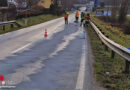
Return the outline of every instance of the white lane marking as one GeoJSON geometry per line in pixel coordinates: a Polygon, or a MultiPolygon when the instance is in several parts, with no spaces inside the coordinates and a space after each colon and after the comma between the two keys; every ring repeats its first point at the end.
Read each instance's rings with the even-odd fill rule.
{"type": "Polygon", "coordinates": [[[83,50],[82,53],[80,65],[80,67],[77,80],[76,86],[75,90],[83,90],[84,81],[85,77],[85,72],[86,58],[86,47],[84,42],[82,49],[83,50]]]}
{"type": "Polygon", "coordinates": [[[30,43],[26,45],[12,52],[12,53],[16,53],[22,50],[31,45],[31,43],[30,43]]]}

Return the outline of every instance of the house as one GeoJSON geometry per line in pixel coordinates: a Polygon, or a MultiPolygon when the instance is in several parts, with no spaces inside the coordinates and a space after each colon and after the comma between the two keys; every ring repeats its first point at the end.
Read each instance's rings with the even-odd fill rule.
{"type": "Polygon", "coordinates": [[[27,9],[25,8],[30,8],[31,6],[36,4],[38,0],[31,0],[31,4],[30,1],[30,0],[6,0],[8,1],[8,5],[15,5],[16,8],[27,9]]]}
{"type": "Polygon", "coordinates": [[[46,8],[50,8],[50,6],[52,2],[52,0],[39,0],[38,5],[43,7],[46,8]]]}
{"type": "Polygon", "coordinates": [[[12,6],[12,4],[16,6],[17,8],[18,6],[19,5],[17,0],[7,0],[9,6],[11,4],[12,6]]]}
{"type": "Polygon", "coordinates": [[[77,0],[58,0],[62,2],[62,4],[63,8],[67,10],[71,10],[72,9],[74,4],[77,0]]]}
{"type": "Polygon", "coordinates": [[[100,5],[102,3],[106,4],[105,5],[105,7],[111,7],[115,6],[120,7],[121,5],[121,1],[123,0],[98,0],[98,4],[100,5]]]}

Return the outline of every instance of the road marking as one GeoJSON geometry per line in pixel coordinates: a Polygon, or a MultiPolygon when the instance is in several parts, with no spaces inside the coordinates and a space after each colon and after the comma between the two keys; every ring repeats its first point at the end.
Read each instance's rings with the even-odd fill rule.
{"type": "Polygon", "coordinates": [[[12,52],[12,53],[16,53],[22,50],[31,45],[31,43],[30,43],[26,45],[12,52]]]}
{"type": "Polygon", "coordinates": [[[84,81],[85,77],[85,72],[86,58],[86,47],[84,42],[82,49],[83,50],[82,53],[80,65],[80,67],[77,80],[76,86],[75,90],[83,90],[84,81]]]}

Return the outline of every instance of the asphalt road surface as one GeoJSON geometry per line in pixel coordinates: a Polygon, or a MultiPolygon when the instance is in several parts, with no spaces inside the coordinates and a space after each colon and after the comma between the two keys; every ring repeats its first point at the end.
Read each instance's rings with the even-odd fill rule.
{"type": "Polygon", "coordinates": [[[69,23],[68,25],[64,25],[64,19],[62,18],[57,19],[41,24],[22,29],[20,30],[5,34],[0,36],[0,74],[4,76],[6,84],[6,86],[13,86],[9,88],[0,89],[1,90],[93,90],[91,70],[89,58],[88,39],[86,35],[86,39],[82,39],[81,36],[81,32],[82,28],[79,23],[74,23],[74,14],[71,14],[69,18],[69,23]],[[47,29],[48,34],[48,38],[44,38],[44,30],[47,29]]]}

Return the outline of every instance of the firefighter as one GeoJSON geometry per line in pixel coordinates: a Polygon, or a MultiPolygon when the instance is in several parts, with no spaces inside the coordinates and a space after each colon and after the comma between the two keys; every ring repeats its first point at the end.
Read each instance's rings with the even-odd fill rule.
{"type": "Polygon", "coordinates": [[[85,13],[83,12],[81,12],[81,22],[80,26],[82,26],[85,19],[85,13]]]}
{"type": "Polygon", "coordinates": [[[90,14],[88,14],[90,13],[86,14],[85,21],[85,26],[88,26],[90,18],[90,14]]]}
{"type": "Polygon", "coordinates": [[[68,24],[68,20],[69,12],[65,12],[64,18],[65,20],[65,24],[68,24]]]}
{"type": "Polygon", "coordinates": [[[76,20],[77,24],[78,22],[79,16],[79,12],[77,11],[75,16],[76,20]]]}

